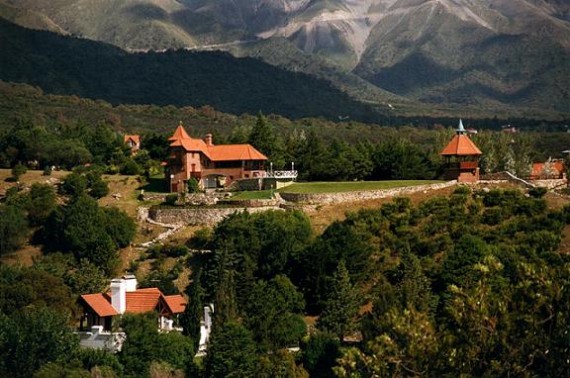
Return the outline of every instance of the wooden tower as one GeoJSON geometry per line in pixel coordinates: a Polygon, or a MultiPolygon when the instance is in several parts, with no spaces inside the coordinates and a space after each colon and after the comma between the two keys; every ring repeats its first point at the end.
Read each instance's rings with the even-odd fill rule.
{"type": "Polygon", "coordinates": [[[445,158],[446,169],[443,177],[447,180],[456,180],[459,182],[475,182],[479,180],[479,159],[482,153],[479,149],[471,140],[467,135],[461,120],[460,119],[458,128],[456,134],[444,149],[439,154],[445,158]]]}

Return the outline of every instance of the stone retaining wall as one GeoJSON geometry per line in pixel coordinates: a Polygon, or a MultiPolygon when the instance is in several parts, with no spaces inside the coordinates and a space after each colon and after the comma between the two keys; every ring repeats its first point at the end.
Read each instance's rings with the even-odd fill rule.
{"type": "Polygon", "coordinates": [[[299,203],[322,204],[330,204],[368,200],[390,197],[403,196],[413,193],[431,190],[435,190],[450,187],[456,185],[457,181],[451,181],[443,183],[431,184],[379,190],[357,191],[336,193],[313,193],[309,194],[305,193],[279,193],[285,201],[299,203]]]}
{"type": "Polygon", "coordinates": [[[548,189],[552,189],[562,187],[566,187],[567,185],[567,180],[565,179],[550,179],[548,180],[535,180],[531,181],[535,186],[539,187],[543,187],[548,189]]]}
{"type": "Polygon", "coordinates": [[[149,214],[150,218],[157,222],[168,224],[185,225],[195,225],[214,226],[228,216],[236,212],[248,211],[249,213],[253,213],[270,210],[282,210],[277,206],[262,206],[249,208],[243,207],[211,208],[168,208],[154,207],[150,209],[149,214]]]}
{"type": "Polygon", "coordinates": [[[252,208],[255,207],[278,207],[280,203],[277,199],[247,199],[243,200],[222,200],[218,201],[218,204],[231,205],[229,206],[236,207],[252,208]]]}

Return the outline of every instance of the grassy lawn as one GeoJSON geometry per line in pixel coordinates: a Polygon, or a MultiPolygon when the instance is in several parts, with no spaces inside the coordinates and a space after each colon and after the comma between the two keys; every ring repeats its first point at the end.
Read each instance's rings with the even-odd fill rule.
{"type": "Polygon", "coordinates": [[[438,183],[444,182],[437,180],[396,180],[392,181],[366,181],[344,182],[318,182],[296,183],[279,190],[279,192],[288,193],[332,193],[356,191],[389,189],[399,187],[404,187],[438,183]]]}
{"type": "Polygon", "coordinates": [[[260,191],[248,191],[236,192],[231,198],[231,200],[244,200],[265,199],[271,199],[272,195],[271,190],[264,190],[260,191]]]}

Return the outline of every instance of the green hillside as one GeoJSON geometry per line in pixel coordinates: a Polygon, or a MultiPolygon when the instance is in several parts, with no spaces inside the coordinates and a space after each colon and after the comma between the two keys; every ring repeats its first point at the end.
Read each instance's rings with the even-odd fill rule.
{"type": "Polygon", "coordinates": [[[38,86],[48,93],[75,95],[88,98],[105,100],[113,104],[148,104],[186,106],[199,106],[210,105],[222,111],[237,114],[262,112],[281,114],[292,118],[319,116],[334,119],[341,115],[361,120],[379,121],[382,117],[366,105],[356,102],[324,80],[317,79],[305,74],[289,72],[251,58],[237,59],[226,53],[212,52],[167,51],[163,53],[127,53],[115,47],[100,43],[22,28],[4,21],[0,21],[0,44],[4,47],[0,64],[0,80],[22,82],[38,86]]]}

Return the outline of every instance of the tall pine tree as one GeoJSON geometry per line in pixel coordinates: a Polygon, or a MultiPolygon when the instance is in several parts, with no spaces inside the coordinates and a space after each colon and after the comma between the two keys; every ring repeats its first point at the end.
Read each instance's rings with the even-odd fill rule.
{"type": "Polygon", "coordinates": [[[358,292],[350,282],[350,277],[345,265],[344,260],[341,260],[338,265],[337,270],[334,274],[330,292],[321,316],[318,321],[318,327],[334,334],[342,341],[347,333],[353,331],[356,325],[356,317],[359,307],[358,292]]]}
{"type": "Polygon", "coordinates": [[[195,349],[197,349],[200,338],[200,328],[204,305],[203,301],[204,297],[204,291],[201,284],[201,270],[199,270],[195,273],[193,281],[190,286],[188,292],[189,302],[181,318],[181,322],[183,327],[183,334],[190,337],[194,344],[195,349]]]}

